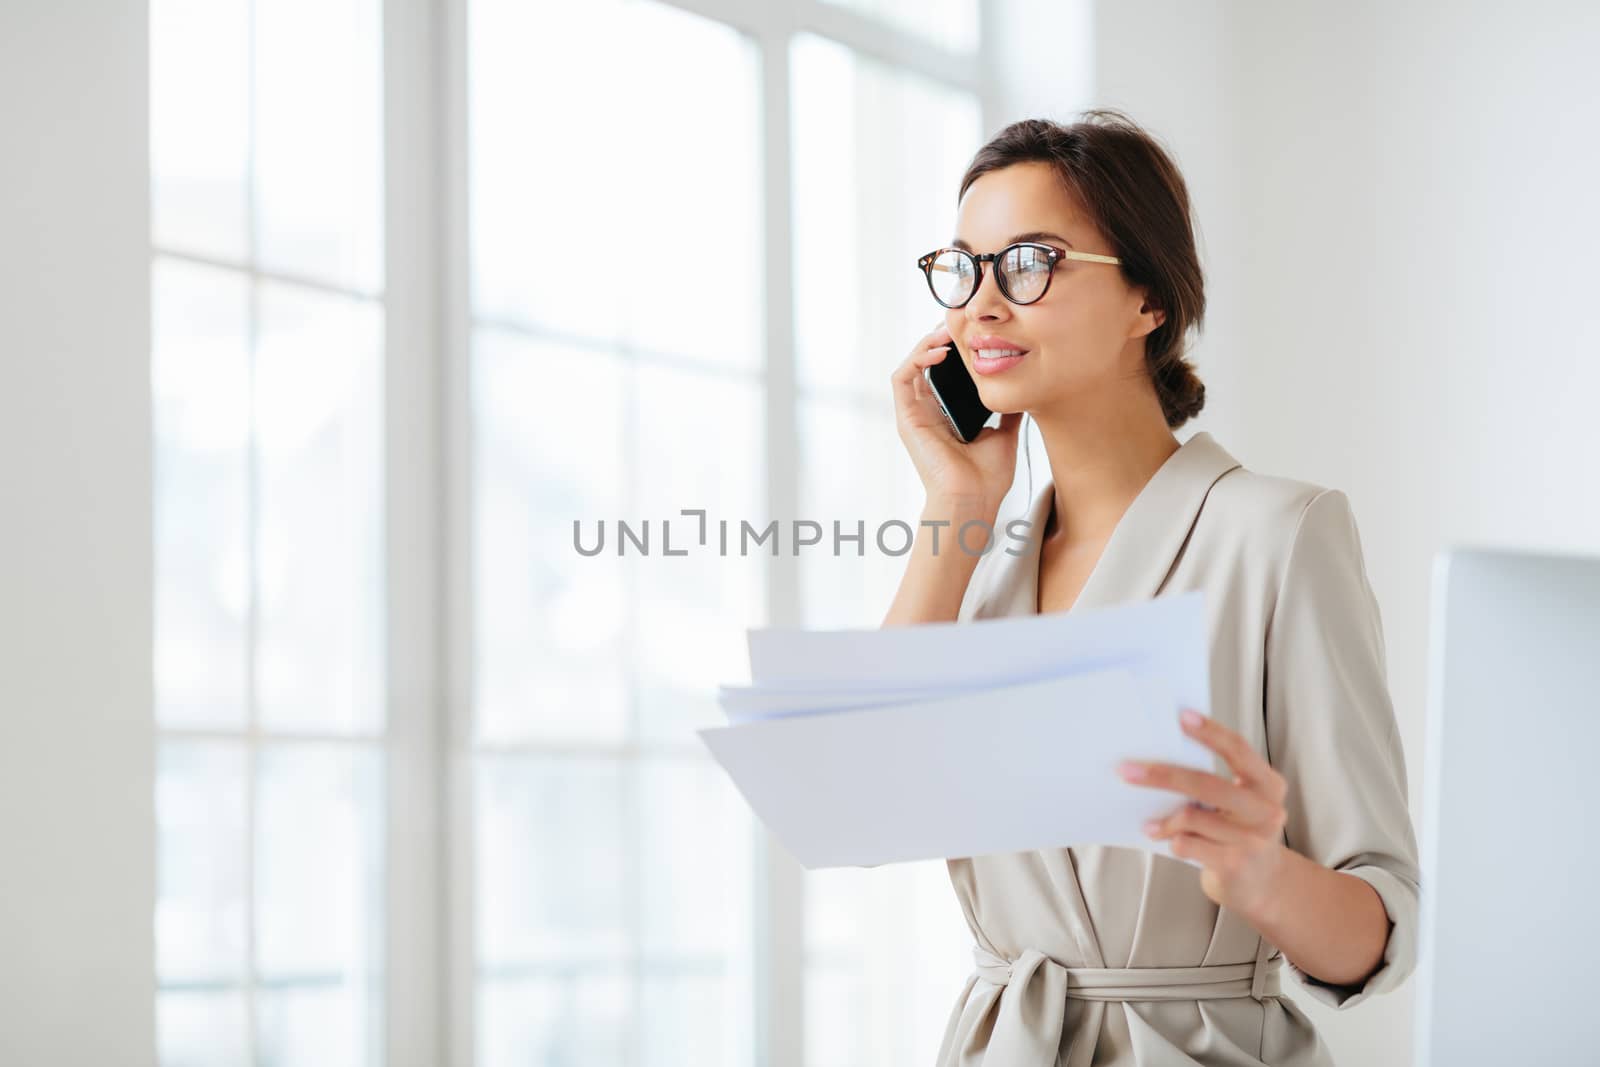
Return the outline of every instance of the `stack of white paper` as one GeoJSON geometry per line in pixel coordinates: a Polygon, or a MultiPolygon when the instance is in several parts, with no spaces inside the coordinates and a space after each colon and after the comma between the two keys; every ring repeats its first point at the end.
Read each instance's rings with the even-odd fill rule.
{"type": "Polygon", "coordinates": [[[1177,793],[1127,784],[1114,773],[1121,759],[1159,760],[1213,771],[1218,761],[1178,727],[1181,706],[1209,713],[1209,667],[1202,593],[1194,592],[1093,610],[871,630],[813,631],[771,628],[748,632],[752,685],[720,687],[720,702],[731,724],[698,732],[762,820],[805,867],[872,866],[893,862],[1091,844],[1152,847],[1141,824],[1184,805],[1177,793]]]}

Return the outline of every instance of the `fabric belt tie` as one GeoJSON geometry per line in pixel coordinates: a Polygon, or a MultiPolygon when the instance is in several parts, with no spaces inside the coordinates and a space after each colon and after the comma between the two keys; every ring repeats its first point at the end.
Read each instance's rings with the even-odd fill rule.
{"type": "Polygon", "coordinates": [[[1088,1000],[1179,1000],[1251,997],[1258,999],[1281,996],[1281,955],[1253,963],[1183,967],[1095,968],[1065,966],[1036,950],[1026,950],[1013,963],[977,945],[973,949],[979,975],[996,986],[1019,985],[1030,987],[1040,982],[1065,998],[1088,1000]]]}
{"type": "MultiPolygon", "coordinates": [[[[1095,968],[1066,966],[1034,949],[1026,950],[1013,962],[975,945],[978,977],[1001,988],[982,1062],[1018,1067],[1052,1067],[1058,1063],[1067,999],[1094,1001],[1170,1001],[1253,997],[1258,1000],[1281,995],[1281,955],[1275,955],[1263,939],[1255,963],[1174,967],[1095,968]]],[[[1076,1044],[1067,1062],[1087,1064],[1095,1044],[1093,1040],[1076,1044]]],[[[976,1063],[964,1049],[952,1049],[947,1065],[976,1063]]]]}

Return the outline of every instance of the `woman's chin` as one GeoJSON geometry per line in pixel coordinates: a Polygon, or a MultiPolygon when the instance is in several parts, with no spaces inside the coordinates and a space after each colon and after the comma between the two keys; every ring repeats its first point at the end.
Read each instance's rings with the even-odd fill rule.
{"type": "Polygon", "coordinates": [[[1006,382],[997,381],[998,376],[993,379],[977,378],[979,395],[986,407],[995,412],[1007,413],[1025,411],[1028,406],[1028,399],[1033,393],[1024,384],[1016,381],[1006,382]]]}

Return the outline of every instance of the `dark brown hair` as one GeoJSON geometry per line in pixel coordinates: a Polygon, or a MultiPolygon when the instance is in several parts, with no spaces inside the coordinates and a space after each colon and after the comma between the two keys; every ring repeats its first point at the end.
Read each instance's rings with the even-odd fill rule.
{"type": "Polygon", "coordinates": [[[1121,261],[1120,269],[1130,285],[1146,287],[1150,303],[1166,312],[1163,323],[1144,338],[1146,363],[1170,429],[1178,427],[1203,409],[1206,389],[1185,357],[1188,330],[1201,328],[1205,305],[1204,281],[1195,244],[1187,187],[1176,165],[1160,144],[1126,115],[1110,108],[1084,111],[1080,120],[1067,125],[1044,119],[1021,120],[1005,127],[977,152],[962,178],[958,201],[981,175],[1018,163],[1041,162],[1054,166],[1066,187],[1088,213],[1121,261]]]}

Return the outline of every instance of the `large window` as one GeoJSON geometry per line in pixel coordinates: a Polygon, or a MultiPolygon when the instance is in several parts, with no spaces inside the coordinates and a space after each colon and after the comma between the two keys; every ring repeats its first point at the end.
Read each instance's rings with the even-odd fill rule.
{"type": "Polygon", "coordinates": [[[762,560],[663,556],[657,528],[651,555],[617,558],[615,521],[661,520],[686,507],[753,517],[761,508],[763,394],[758,56],[749,38],[724,25],[660,4],[596,2],[574,5],[478,0],[469,6],[473,654],[472,743],[477,1063],[490,1067],[526,1064],[745,1063],[749,1058],[752,831],[736,792],[704,754],[690,727],[714,720],[707,681],[736,671],[744,627],[764,617],[762,560]],[[574,520],[590,542],[603,521],[614,542],[592,559],[574,550],[574,520]]]}
{"type": "MultiPolygon", "coordinates": [[[[886,383],[888,372],[941,316],[913,262],[917,256],[951,237],[958,179],[979,143],[980,111],[972,94],[860,55],[842,43],[807,34],[792,44],[794,213],[796,218],[794,283],[801,514],[852,532],[867,530],[865,553],[807,557],[801,573],[802,622],[814,626],[873,626],[887,613],[904,561],[875,552],[871,534],[886,520],[916,521],[922,490],[895,431],[886,383]]],[[[805,878],[805,1062],[816,1067],[933,1062],[954,999],[971,967],[970,939],[943,862],[813,872],[805,878]]]]}
{"type": "Polygon", "coordinates": [[[380,430],[383,370],[379,11],[374,0],[154,0],[151,9],[155,488],[159,871],[157,932],[159,1054],[164,1065],[375,1064],[381,1062],[384,685],[380,430]]]}
{"type": "Polygon", "coordinates": [[[971,960],[968,937],[942,863],[806,874],[764,833],[693,732],[719,720],[714,686],[743,674],[746,626],[877,626],[903,567],[867,542],[864,555],[714,552],[664,553],[695,538],[697,509],[712,522],[839,521],[846,533],[917,513],[919,488],[893,428],[887,373],[938,317],[912,260],[950,235],[960,171],[981,140],[979,1],[740,0],[151,0],[160,862],[158,1004],[163,1065],[767,1064],[790,1067],[930,1061],[971,960]],[[649,554],[617,555],[618,520],[652,526],[649,554]],[[606,552],[576,551],[574,521],[589,545],[604,525],[606,552]]]}

